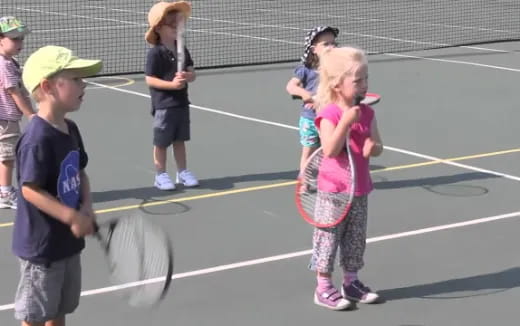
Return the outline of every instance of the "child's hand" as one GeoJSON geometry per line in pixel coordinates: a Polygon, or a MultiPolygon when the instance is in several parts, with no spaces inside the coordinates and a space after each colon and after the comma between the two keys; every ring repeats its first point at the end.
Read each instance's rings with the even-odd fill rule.
{"type": "Polygon", "coordinates": [[[187,82],[191,82],[194,81],[194,76],[195,76],[194,72],[190,71],[183,71],[182,70],[181,75],[187,82]]]}
{"type": "Polygon", "coordinates": [[[184,88],[186,84],[186,80],[184,77],[182,72],[177,72],[173,80],[172,81],[172,88],[175,89],[179,90],[184,88]]]}
{"type": "Polygon", "coordinates": [[[80,207],[80,208],[79,212],[84,215],[88,216],[96,220],[96,216],[94,211],[92,205],[86,205],[82,204],[80,207]]]}
{"type": "Polygon", "coordinates": [[[304,106],[305,108],[315,110],[315,103],[312,98],[310,100],[306,101],[304,101],[304,106]]]}
{"type": "Polygon", "coordinates": [[[364,143],[363,150],[363,157],[365,158],[369,158],[372,154],[374,149],[377,145],[371,138],[367,138],[364,143]]]}
{"type": "Polygon", "coordinates": [[[359,121],[361,114],[361,110],[359,106],[356,106],[352,107],[343,109],[343,116],[351,122],[349,123],[354,123],[358,121],[359,121]]]}
{"type": "Polygon", "coordinates": [[[70,227],[72,232],[76,238],[81,238],[87,235],[93,234],[95,230],[94,225],[94,220],[91,216],[85,215],[78,211],[75,215],[74,220],[70,227]]]}

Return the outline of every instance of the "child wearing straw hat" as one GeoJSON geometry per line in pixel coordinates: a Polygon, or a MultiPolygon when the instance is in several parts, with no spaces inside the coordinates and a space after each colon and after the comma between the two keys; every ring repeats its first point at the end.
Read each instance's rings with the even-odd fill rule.
{"type": "Polygon", "coordinates": [[[145,80],[150,89],[153,120],[153,157],[156,170],[154,186],[161,190],[174,190],[176,186],[167,172],[166,165],[167,149],[172,145],[177,169],[176,182],[188,187],[198,186],[199,182],[192,172],[187,169],[186,147],[185,142],[190,141],[190,103],[188,95],[188,83],[193,82],[195,78],[194,64],[189,51],[184,49],[185,62],[183,71],[177,71],[177,24],[179,19],[187,20],[191,13],[191,6],[187,1],[169,2],[162,1],[155,4],[148,13],[149,28],[144,38],[152,47],[147,54],[145,69],[145,80]]]}

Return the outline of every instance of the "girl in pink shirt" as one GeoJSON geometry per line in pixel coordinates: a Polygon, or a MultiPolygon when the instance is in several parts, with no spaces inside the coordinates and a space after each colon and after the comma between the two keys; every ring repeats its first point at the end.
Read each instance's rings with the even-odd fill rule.
{"type": "MultiPolygon", "coordinates": [[[[345,182],[346,177],[341,174],[341,166],[348,162],[345,146],[346,134],[350,131],[349,143],[355,166],[356,188],[354,200],[347,217],[337,226],[330,228],[315,228],[313,236],[313,254],[311,259],[310,268],[317,272],[317,286],[314,296],[314,303],[336,311],[350,308],[352,301],[367,303],[375,303],[379,298],[378,294],[362,283],[358,278],[358,272],[364,265],[363,257],[366,243],[367,213],[367,196],[373,189],[369,168],[369,157],[381,155],[383,148],[373,109],[367,105],[354,105],[355,98],[366,94],[367,88],[368,69],[366,55],[359,49],[348,47],[328,49],[320,59],[320,81],[317,92],[317,101],[318,111],[315,123],[319,131],[324,155],[318,178],[318,190],[326,192],[346,191],[348,186],[345,182]],[[344,278],[340,293],[333,285],[331,279],[334,262],[338,248],[340,257],[339,263],[344,273],[344,278]]],[[[326,212],[325,206],[333,203],[318,199],[318,211],[326,212]]]]}

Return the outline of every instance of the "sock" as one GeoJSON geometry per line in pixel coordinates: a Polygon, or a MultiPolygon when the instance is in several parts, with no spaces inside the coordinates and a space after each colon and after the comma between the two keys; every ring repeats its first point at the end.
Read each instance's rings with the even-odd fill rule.
{"type": "Polygon", "coordinates": [[[12,191],[13,187],[11,186],[0,186],[0,192],[3,193],[7,193],[11,191],[12,191]]]}
{"type": "Polygon", "coordinates": [[[325,291],[333,287],[333,285],[331,279],[332,278],[318,276],[317,279],[317,289],[320,293],[321,292],[325,291]]]}
{"type": "Polygon", "coordinates": [[[358,279],[357,272],[351,272],[345,271],[344,276],[344,284],[348,286],[350,284],[356,280],[358,279]]]}

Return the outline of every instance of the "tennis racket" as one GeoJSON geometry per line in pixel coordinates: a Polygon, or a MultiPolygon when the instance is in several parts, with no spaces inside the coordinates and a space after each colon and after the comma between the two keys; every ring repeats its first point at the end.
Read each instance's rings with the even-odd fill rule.
{"type": "Polygon", "coordinates": [[[95,236],[104,251],[108,264],[111,283],[123,292],[131,306],[141,307],[146,306],[152,306],[163,300],[171,284],[174,265],[172,245],[166,233],[158,226],[138,215],[114,219],[102,224],[95,224],[95,236]]]}
{"type": "MultiPolygon", "coordinates": [[[[374,105],[380,102],[381,100],[381,95],[380,95],[376,93],[366,93],[364,97],[361,101],[360,103],[368,105],[374,105]]],[[[301,97],[294,95],[292,95],[292,99],[301,99],[301,97]]]]}
{"type": "Polygon", "coordinates": [[[185,57],[185,47],[184,40],[185,26],[186,20],[185,22],[185,17],[180,11],[177,15],[177,22],[176,31],[177,35],[176,37],[177,45],[176,49],[177,53],[177,72],[179,72],[184,71],[185,57]]]}
{"type": "MultiPolygon", "coordinates": [[[[330,228],[335,226],[342,222],[346,217],[349,211],[353,201],[356,187],[355,180],[355,167],[349,144],[350,134],[350,130],[346,136],[346,150],[333,159],[325,156],[322,147],[318,148],[308,159],[302,172],[301,171],[296,184],[296,195],[295,197],[296,205],[300,214],[306,222],[316,227],[323,228],[330,228]]],[[[355,104],[357,105],[362,101],[363,97],[356,97],[355,104]]]]}

